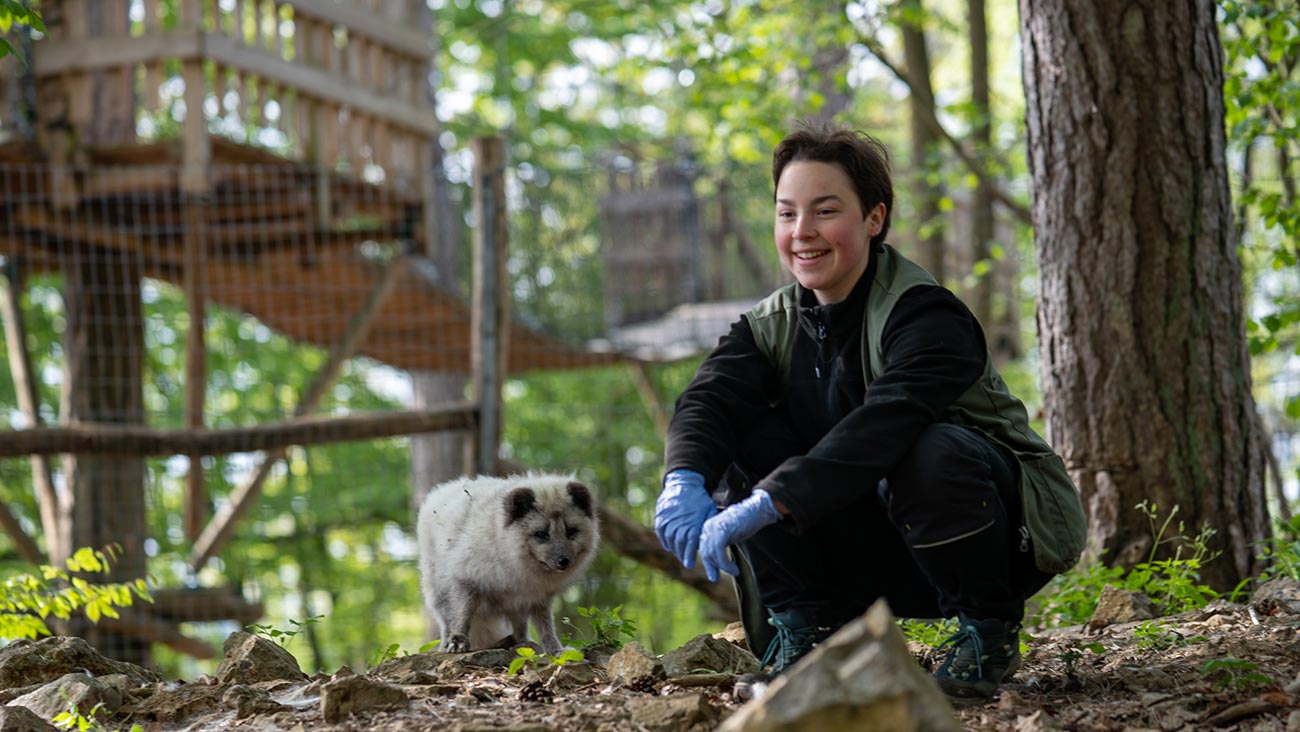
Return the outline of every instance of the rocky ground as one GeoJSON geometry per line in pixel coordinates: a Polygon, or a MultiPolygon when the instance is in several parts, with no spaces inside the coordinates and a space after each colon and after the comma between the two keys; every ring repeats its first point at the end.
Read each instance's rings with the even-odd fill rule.
{"type": "Polygon", "coordinates": [[[52,732],[49,720],[73,707],[97,730],[141,728],[144,732],[228,730],[303,732],[450,730],[458,732],[656,732],[775,729],[786,723],[802,729],[916,729],[1124,731],[1235,730],[1300,732],[1300,586],[1290,583],[1263,588],[1248,605],[1221,603],[1182,615],[1143,621],[1141,599],[1117,594],[1092,623],[1028,637],[1023,668],[992,703],[949,711],[923,670],[937,661],[933,648],[904,643],[886,612],[827,643],[769,691],[762,701],[744,709],[734,695],[735,674],[752,670],[756,662],[740,645],[735,631],[697,637],[682,648],[656,658],[633,643],[615,655],[593,650],[587,662],[546,667],[534,662],[513,676],[506,670],[515,652],[496,650],[456,655],[433,652],[400,657],[361,673],[345,668],[329,675],[304,676],[286,651],[266,638],[237,632],[226,642],[224,660],[214,677],[166,682],[145,669],[104,659],[80,639],[60,637],[16,642],[0,650],[0,732],[52,732]]]}

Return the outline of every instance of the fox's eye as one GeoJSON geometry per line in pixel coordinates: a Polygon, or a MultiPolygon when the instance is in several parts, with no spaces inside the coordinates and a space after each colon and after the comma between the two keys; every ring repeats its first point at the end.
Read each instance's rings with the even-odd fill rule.
{"type": "Polygon", "coordinates": [[[534,532],[532,536],[539,541],[546,541],[549,539],[549,535],[548,531],[544,530],[540,530],[535,532],[534,532]]]}
{"type": "Polygon", "coordinates": [[[574,539],[578,534],[578,529],[569,526],[566,530],[566,538],[570,540],[574,539]]]}

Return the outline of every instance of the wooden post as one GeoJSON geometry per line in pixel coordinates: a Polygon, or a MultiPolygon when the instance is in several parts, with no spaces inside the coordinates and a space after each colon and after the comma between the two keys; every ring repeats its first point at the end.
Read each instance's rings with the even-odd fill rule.
{"type": "Polygon", "coordinates": [[[480,416],[476,437],[473,443],[473,469],[481,474],[496,474],[502,419],[502,387],[506,373],[509,317],[509,292],[506,262],[508,241],[504,179],[505,165],[505,144],[501,136],[473,139],[472,146],[475,162],[473,190],[475,217],[471,339],[472,398],[480,405],[480,416]]]}
{"type": "MultiPolygon", "coordinates": [[[[205,321],[206,317],[206,262],[208,211],[208,196],[190,193],[184,202],[185,210],[184,288],[186,294],[189,325],[187,335],[185,371],[185,423],[188,428],[202,428],[204,424],[204,409],[206,385],[205,321]]],[[[188,456],[187,486],[183,525],[186,536],[192,540],[196,540],[202,529],[205,518],[207,500],[201,454],[191,452],[188,456]]]]}

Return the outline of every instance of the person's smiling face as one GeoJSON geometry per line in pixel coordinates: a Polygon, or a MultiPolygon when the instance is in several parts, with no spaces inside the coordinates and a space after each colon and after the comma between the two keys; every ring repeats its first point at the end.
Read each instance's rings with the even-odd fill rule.
{"type": "Polygon", "coordinates": [[[860,201],[845,171],[836,164],[812,161],[795,161],[786,166],[781,173],[776,192],[774,236],[780,260],[802,286],[812,291],[820,304],[838,303],[847,298],[868,264],[871,238],[880,231],[886,211],[883,203],[864,215],[860,201]]]}

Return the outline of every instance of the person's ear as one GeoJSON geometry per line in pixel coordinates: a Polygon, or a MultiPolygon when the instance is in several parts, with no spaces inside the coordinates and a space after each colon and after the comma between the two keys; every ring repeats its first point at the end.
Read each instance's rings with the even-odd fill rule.
{"type": "Polygon", "coordinates": [[[869,212],[867,218],[869,235],[873,238],[878,235],[883,227],[883,221],[886,216],[887,210],[884,203],[879,203],[869,212]]]}

